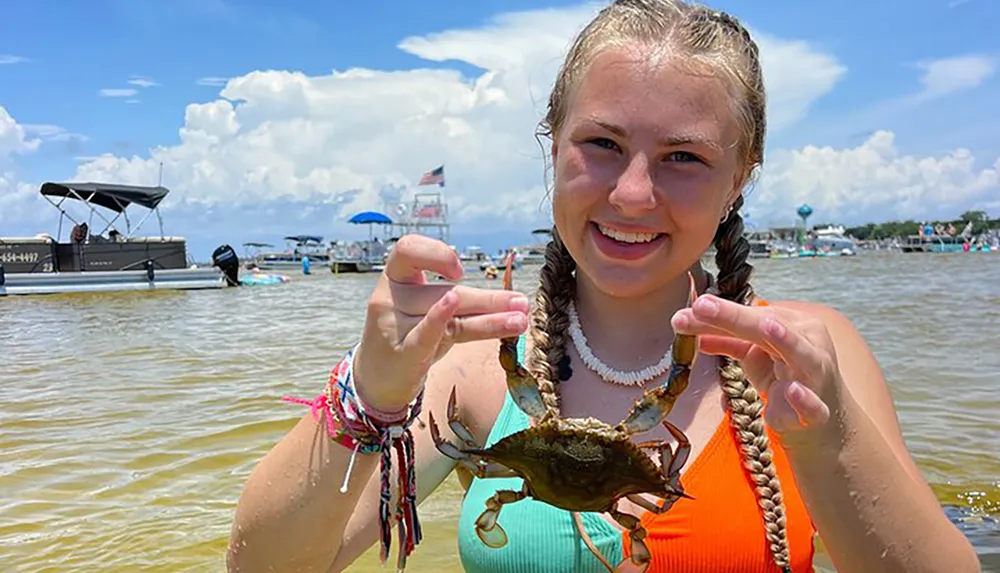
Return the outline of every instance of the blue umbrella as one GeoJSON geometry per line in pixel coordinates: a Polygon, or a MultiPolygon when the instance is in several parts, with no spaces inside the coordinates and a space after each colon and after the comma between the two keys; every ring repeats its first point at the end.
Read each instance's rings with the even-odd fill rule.
{"type": "Polygon", "coordinates": [[[373,231],[372,226],[377,224],[388,225],[392,225],[392,220],[384,214],[372,211],[367,211],[356,214],[347,221],[352,224],[367,225],[369,228],[369,240],[371,240],[373,236],[373,231]]]}
{"type": "Polygon", "coordinates": [[[384,214],[372,211],[367,211],[356,214],[347,221],[353,224],[392,224],[392,220],[384,214]]]}

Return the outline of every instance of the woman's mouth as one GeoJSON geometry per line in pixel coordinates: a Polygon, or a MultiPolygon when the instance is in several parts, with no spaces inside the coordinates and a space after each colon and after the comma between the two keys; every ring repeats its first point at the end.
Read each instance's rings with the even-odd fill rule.
{"type": "Polygon", "coordinates": [[[622,260],[637,260],[645,257],[659,248],[664,242],[667,236],[665,233],[627,231],[595,223],[590,223],[595,243],[599,250],[607,257],[622,260]]]}

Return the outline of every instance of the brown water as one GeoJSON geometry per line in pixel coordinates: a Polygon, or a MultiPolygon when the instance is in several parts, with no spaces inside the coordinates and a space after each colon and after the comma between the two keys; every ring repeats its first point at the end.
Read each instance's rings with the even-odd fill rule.
{"type": "MultiPolygon", "coordinates": [[[[309,396],[319,391],[332,364],[356,338],[375,275],[304,276],[285,286],[182,293],[82,295],[0,299],[0,561],[4,572],[221,572],[234,505],[251,468],[303,413],[300,407],[279,401],[283,395],[309,396]]],[[[849,259],[758,261],[755,284],[765,297],[810,299],[830,304],[851,317],[871,344],[891,384],[908,445],[947,511],[975,544],[988,570],[1000,566],[1000,429],[1000,358],[997,342],[1000,319],[1000,254],[914,255],[865,254],[849,259]]],[[[454,528],[461,489],[451,480],[420,508],[426,537],[410,561],[410,571],[459,571],[454,528]]],[[[357,562],[351,571],[381,571],[375,552],[357,562]]],[[[531,288],[535,278],[523,273],[517,279],[521,288],[531,288]]]]}

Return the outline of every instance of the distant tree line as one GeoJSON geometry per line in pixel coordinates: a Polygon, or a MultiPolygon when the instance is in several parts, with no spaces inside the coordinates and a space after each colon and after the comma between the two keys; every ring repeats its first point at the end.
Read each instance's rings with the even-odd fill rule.
{"type": "MultiPolygon", "coordinates": [[[[889,239],[895,237],[903,237],[917,235],[922,222],[911,220],[904,221],[892,221],[880,223],[870,223],[860,226],[845,229],[845,234],[852,236],[860,240],[870,240],[889,239]]],[[[985,211],[966,211],[957,219],[928,221],[924,223],[935,226],[939,225],[946,227],[950,224],[960,233],[968,223],[972,222],[972,232],[974,236],[989,230],[1000,229],[1000,218],[990,219],[985,211]]],[[[818,224],[814,227],[822,227],[826,224],[818,224]]]]}

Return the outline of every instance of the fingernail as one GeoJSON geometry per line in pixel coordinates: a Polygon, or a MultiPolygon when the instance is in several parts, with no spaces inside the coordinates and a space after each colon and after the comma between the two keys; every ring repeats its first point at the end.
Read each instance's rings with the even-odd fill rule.
{"type": "Polygon", "coordinates": [[[510,300],[509,305],[509,310],[513,311],[522,312],[527,312],[529,307],[528,300],[526,296],[515,296],[510,300]]]}
{"type": "Polygon", "coordinates": [[[771,336],[777,339],[782,339],[786,335],[786,330],[783,324],[772,318],[768,318],[765,327],[767,333],[771,336]]]}
{"type": "Polygon", "coordinates": [[[702,314],[707,317],[713,317],[717,315],[719,311],[719,306],[717,302],[709,298],[703,297],[699,297],[694,304],[694,308],[698,310],[702,314]]]}
{"type": "Polygon", "coordinates": [[[805,390],[801,383],[797,381],[792,381],[788,386],[786,393],[786,397],[790,400],[801,402],[805,395],[805,390]]]}
{"type": "Polygon", "coordinates": [[[689,325],[690,321],[689,317],[685,311],[681,310],[672,317],[671,324],[674,329],[684,329],[689,325]]]}
{"type": "Polygon", "coordinates": [[[507,320],[507,328],[513,330],[522,331],[526,328],[527,324],[527,320],[526,316],[521,315],[517,316],[511,317],[507,320]]]}
{"type": "Polygon", "coordinates": [[[457,296],[454,290],[450,290],[443,296],[443,302],[446,308],[450,308],[455,304],[457,300],[457,296]]]}

